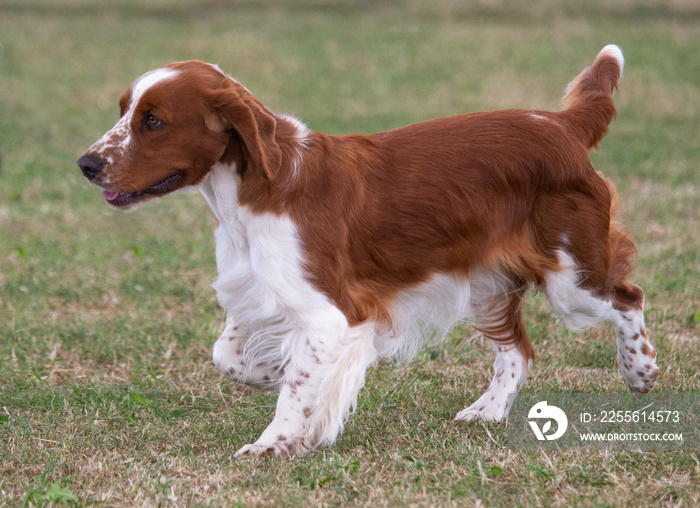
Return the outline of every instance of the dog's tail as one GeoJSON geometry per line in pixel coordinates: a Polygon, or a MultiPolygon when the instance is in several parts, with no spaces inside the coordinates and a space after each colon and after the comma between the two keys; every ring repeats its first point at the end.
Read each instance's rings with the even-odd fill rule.
{"type": "Polygon", "coordinates": [[[616,111],[612,97],[613,92],[617,89],[621,77],[624,64],[624,57],[619,47],[615,45],[608,45],[601,50],[592,65],[584,70],[567,86],[566,93],[562,101],[563,110],[558,114],[578,135],[587,148],[597,148],[600,141],[607,132],[609,124],[616,115],[616,111]]]}

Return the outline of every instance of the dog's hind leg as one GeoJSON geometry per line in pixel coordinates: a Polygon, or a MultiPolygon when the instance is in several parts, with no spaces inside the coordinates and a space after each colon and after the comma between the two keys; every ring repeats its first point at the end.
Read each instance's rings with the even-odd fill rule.
{"type": "MultiPolygon", "coordinates": [[[[495,353],[494,377],[487,391],[474,403],[456,415],[455,420],[470,421],[476,419],[488,421],[499,421],[507,415],[520,389],[524,383],[534,358],[534,354],[531,342],[525,330],[522,314],[523,306],[523,296],[528,287],[523,284],[502,294],[485,297],[476,301],[477,311],[475,317],[477,328],[491,339],[495,353]]],[[[481,296],[477,292],[472,298],[481,296]]]]}
{"type": "MultiPolygon", "coordinates": [[[[586,288],[581,282],[582,272],[572,257],[560,250],[561,271],[546,274],[546,291],[550,306],[564,321],[569,328],[577,329],[607,321],[614,325],[617,338],[617,362],[624,381],[633,393],[641,395],[650,391],[656,382],[658,371],[656,364],[656,352],[650,343],[645,330],[643,310],[644,296],[641,289],[623,280],[613,280],[607,294],[594,288],[586,288]]],[[[615,266],[614,252],[611,268],[615,266]]]]}
{"type": "Polygon", "coordinates": [[[571,192],[541,197],[536,204],[534,222],[543,244],[556,256],[558,267],[546,271],[544,284],[550,308],[562,318],[567,327],[575,330],[607,321],[614,325],[617,337],[617,360],[624,381],[635,394],[648,393],[653,387],[657,377],[656,354],[647,337],[643,316],[644,294],[640,288],[627,282],[626,277],[630,274],[636,250],[631,240],[612,219],[617,209],[617,192],[612,182],[593,172],[592,167],[587,176],[588,192],[571,192]]]}
{"type": "Polygon", "coordinates": [[[624,381],[635,394],[640,395],[647,393],[654,387],[658,374],[658,368],[656,364],[657,353],[649,341],[645,328],[643,311],[644,297],[642,290],[638,287],[625,282],[616,287],[612,302],[614,311],[612,321],[616,329],[618,353],[617,360],[624,381]]]}

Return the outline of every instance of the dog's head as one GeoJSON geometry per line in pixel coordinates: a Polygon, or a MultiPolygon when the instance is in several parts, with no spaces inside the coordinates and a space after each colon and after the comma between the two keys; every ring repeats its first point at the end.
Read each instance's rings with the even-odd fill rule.
{"type": "Polygon", "coordinates": [[[118,123],[80,157],[78,164],[86,177],[102,189],[106,201],[117,207],[128,208],[185,187],[198,184],[218,161],[238,163],[240,172],[248,168],[262,172],[268,180],[274,178],[281,165],[281,151],[275,139],[277,119],[240,84],[212,65],[197,61],[172,64],[145,74],[135,81],[120,100],[120,118],[118,123]]]}

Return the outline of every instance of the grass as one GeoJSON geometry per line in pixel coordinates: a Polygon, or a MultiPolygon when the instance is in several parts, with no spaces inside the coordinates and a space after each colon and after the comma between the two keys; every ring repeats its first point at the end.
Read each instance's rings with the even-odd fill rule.
{"type": "MultiPolygon", "coordinates": [[[[487,342],[468,342],[469,328],[459,328],[445,345],[428,347],[409,365],[382,364],[372,371],[340,443],[307,457],[288,460],[232,460],[238,447],[256,438],[271,418],[276,396],[231,384],[210,364],[210,349],[225,319],[208,284],[215,278],[212,215],[199,195],[177,195],[127,214],[109,210],[76,169],[75,158],[116,121],[118,97],[138,74],[171,61],[196,58],[220,64],[275,111],[297,115],[314,129],[333,133],[370,132],[455,113],[511,107],[556,108],[563,88],[609,42],[620,44],[628,61],[617,102],[619,113],[593,164],[615,180],[621,192],[621,216],[640,248],[635,280],[646,290],[648,331],[659,352],[659,392],[700,392],[700,309],[699,170],[700,109],[699,8],[691,1],[491,2],[312,2],[120,1],[105,4],[83,0],[0,0],[0,41],[3,56],[0,89],[0,436],[0,505],[25,506],[56,504],[126,506],[370,505],[375,506],[696,506],[700,501],[699,452],[511,452],[507,446],[505,425],[456,425],[450,419],[489,384],[492,358],[487,342]]],[[[526,321],[539,356],[526,391],[625,392],[617,368],[612,330],[604,327],[580,333],[566,332],[547,310],[542,296],[530,296],[526,321]]]]}

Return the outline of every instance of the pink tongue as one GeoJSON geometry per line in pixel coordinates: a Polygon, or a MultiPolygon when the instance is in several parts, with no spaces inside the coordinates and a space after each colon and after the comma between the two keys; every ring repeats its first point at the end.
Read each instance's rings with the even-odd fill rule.
{"type": "Polygon", "coordinates": [[[108,201],[112,201],[116,199],[119,195],[119,193],[105,190],[103,190],[103,194],[106,200],[108,201]]]}

